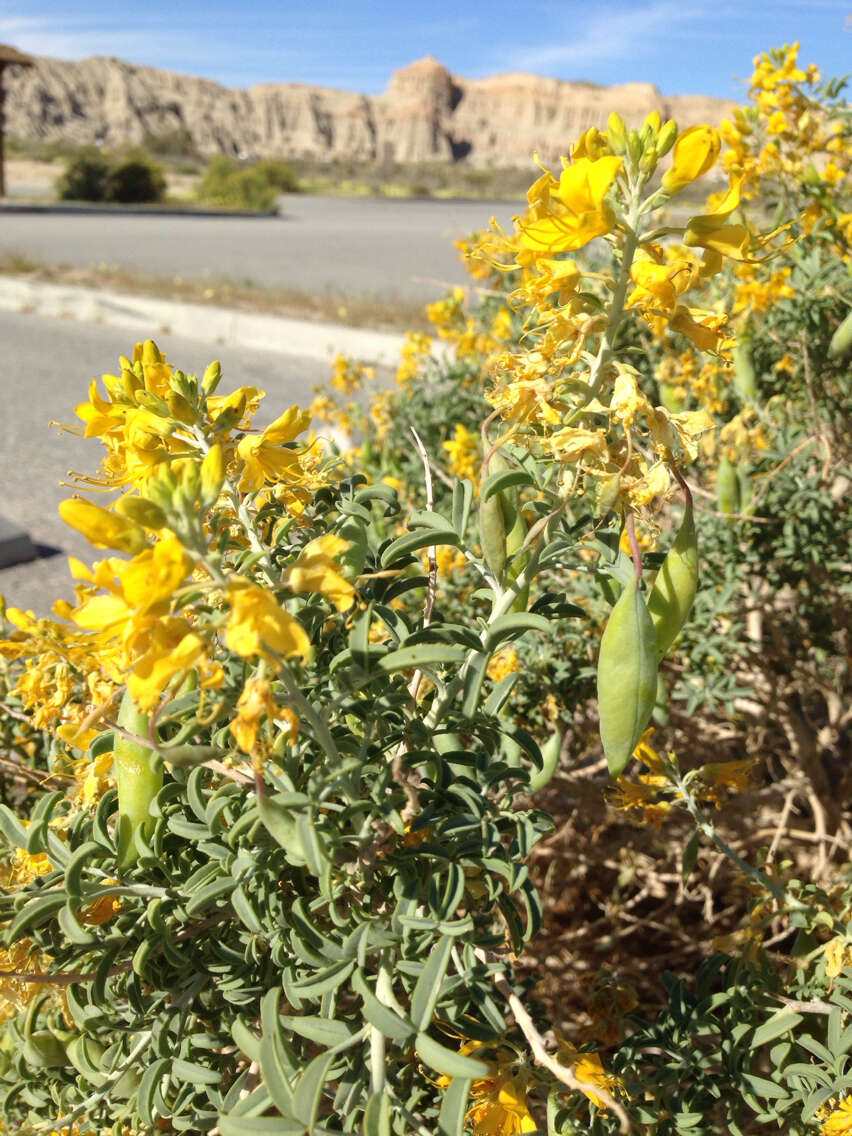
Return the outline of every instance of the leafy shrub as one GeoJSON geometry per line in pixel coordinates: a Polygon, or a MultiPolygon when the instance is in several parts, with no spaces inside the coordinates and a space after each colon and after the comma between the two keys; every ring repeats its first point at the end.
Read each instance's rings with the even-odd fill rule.
{"type": "Polygon", "coordinates": [[[263,174],[250,167],[246,167],[232,158],[221,156],[212,159],[205,170],[198,192],[199,201],[221,207],[265,212],[274,208],[278,191],[263,174]]]}
{"type": "Polygon", "coordinates": [[[254,425],[263,393],[250,386],[221,395],[218,363],[200,377],[177,370],[148,340],[76,408],[85,430],[106,448],[100,470],[78,483],[122,492],[109,508],[77,496],[62,504],[63,518],[109,554],[90,569],[75,561],[78,601],[45,620],[9,607],[0,648],[3,735],[25,789],[0,808],[3,840],[0,1116],[12,1130],[285,1132],[501,1136],[645,1131],[657,1136],[790,1133],[841,1136],[852,1128],[852,899],[843,743],[849,676],[838,502],[849,474],[847,345],[835,333],[850,308],[849,118],[792,47],[756,60],[757,111],[723,126],[730,186],[683,226],[683,245],[660,245],[668,201],[703,177],[720,158],[721,134],[707,125],[681,132],[652,113],[638,132],[616,117],[581,136],[559,179],[543,172],[512,235],[495,229],[465,246],[482,297],[458,290],[429,308],[432,323],[454,352],[442,357],[427,336],[410,336],[394,388],[374,394],[365,413],[353,398],[370,372],[341,358],[313,413],[362,433],[357,448],[338,455],[304,433],[312,415],[293,406],[261,430],[254,425]],[[747,202],[769,200],[779,171],[788,222],[764,234],[747,224],[747,202]],[[811,810],[803,855],[790,820],[796,800],[811,810]],[[825,149],[833,162],[815,184],[807,163],[825,149]],[[767,757],[765,796],[751,792],[759,755],[767,757]],[[573,260],[598,236],[608,245],[603,257],[573,260]],[[695,512],[702,569],[695,594],[695,512]],[[660,190],[652,175],[673,148],[660,190]],[[655,943],[678,970],[659,968],[655,943]]]}
{"type": "Polygon", "coordinates": [[[68,160],[65,170],[57,182],[57,192],[61,200],[100,202],[106,200],[111,170],[111,162],[97,147],[88,147],[76,153],[68,160]]]}
{"type": "Polygon", "coordinates": [[[263,159],[252,165],[252,170],[266,181],[280,193],[289,193],[298,192],[299,184],[297,176],[291,167],[283,161],[274,159],[263,159]]]}
{"type": "Polygon", "coordinates": [[[134,151],[121,155],[109,155],[93,147],[87,147],[71,157],[57,184],[59,199],[98,202],[107,201],[119,203],[154,203],[162,200],[165,190],[165,179],[161,169],[142,152],[134,151]]]}
{"type": "Polygon", "coordinates": [[[166,185],[165,178],[159,166],[142,156],[129,157],[113,166],[109,173],[106,194],[107,200],[119,203],[153,203],[162,201],[166,185]]]}

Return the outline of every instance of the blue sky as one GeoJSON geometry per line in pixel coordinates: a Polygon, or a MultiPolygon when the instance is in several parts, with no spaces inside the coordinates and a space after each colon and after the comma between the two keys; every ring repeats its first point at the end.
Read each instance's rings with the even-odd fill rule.
{"type": "Polygon", "coordinates": [[[229,87],[268,81],[298,81],[371,93],[384,91],[391,72],[424,55],[433,53],[455,73],[469,78],[520,70],[566,79],[583,79],[605,84],[627,81],[654,81],[666,94],[697,93],[738,98],[755,54],[773,45],[801,40],[800,61],[817,63],[827,76],[852,71],[852,0],[508,0],[432,0],[429,4],[397,0],[144,0],[0,0],[0,40],[30,52],[71,59],[104,54],[216,79],[229,87]]]}

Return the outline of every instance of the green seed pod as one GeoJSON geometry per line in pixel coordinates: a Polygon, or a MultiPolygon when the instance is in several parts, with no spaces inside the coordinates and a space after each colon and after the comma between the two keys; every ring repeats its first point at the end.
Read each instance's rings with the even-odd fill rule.
{"type": "Polygon", "coordinates": [[[662,727],[667,727],[670,723],[670,716],[668,706],[668,694],[662,673],[658,673],[657,680],[657,687],[654,707],[652,713],[653,722],[662,727]]]}
{"type": "Polygon", "coordinates": [[[685,624],[693,605],[698,583],[698,552],[692,503],[688,499],[682,523],[674,543],[667,555],[658,573],[648,601],[648,609],[655,628],[659,659],[663,658],[685,624]]]}
{"type": "Polygon", "coordinates": [[[502,580],[506,562],[506,528],[502,505],[499,494],[495,494],[486,501],[481,502],[479,519],[480,539],[484,559],[488,567],[498,580],[502,580]]]}
{"type": "Polygon", "coordinates": [[[852,311],[850,311],[835,331],[830,342],[827,354],[829,359],[838,359],[844,357],[852,348],[852,311]]]}
{"type": "MultiPolygon", "coordinates": [[[[153,750],[134,741],[118,736],[115,741],[114,758],[118,792],[119,817],[118,824],[118,871],[124,871],[133,866],[137,858],[134,836],[141,827],[144,832],[154,826],[149,807],[163,785],[163,767],[153,750]]],[[[143,737],[148,736],[149,718],[139,710],[128,690],[123,697],[116,720],[119,727],[135,735],[143,737]]]]}
{"type": "Polygon", "coordinates": [[[746,331],[738,339],[737,344],[732,353],[734,367],[733,376],[733,385],[742,398],[754,402],[757,398],[757,389],[752,356],[752,338],[750,332],[746,331]]]}
{"type": "Polygon", "coordinates": [[[653,622],[640,592],[638,580],[633,576],[613,609],[601,640],[597,676],[597,680],[601,738],[612,778],[617,778],[624,770],[649,721],[655,703],[657,684],[657,642],[653,622]]]}
{"type": "Polygon", "coordinates": [[[530,776],[527,792],[532,793],[537,792],[543,788],[552,780],[559,763],[563,738],[561,731],[556,730],[540,748],[542,759],[542,767],[530,776]]]}
{"type": "Polygon", "coordinates": [[[740,512],[740,491],[736,468],[724,454],[720,458],[717,473],[717,505],[719,512],[728,514],[740,512]]]}
{"type": "MultiPolygon", "coordinates": [[[[507,532],[514,522],[514,515],[507,520],[504,504],[508,494],[494,493],[485,501],[480,501],[479,518],[480,541],[485,562],[497,579],[502,582],[507,558],[507,532]]],[[[510,468],[499,450],[491,456],[484,474],[488,475],[503,471],[510,468]]]]}

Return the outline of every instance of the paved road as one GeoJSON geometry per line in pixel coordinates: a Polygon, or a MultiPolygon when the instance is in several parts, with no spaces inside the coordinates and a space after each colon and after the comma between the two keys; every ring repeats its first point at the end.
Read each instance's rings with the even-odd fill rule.
{"type": "Polygon", "coordinates": [[[329,198],[295,195],[281,198],[281,216],[270,218],[84,214],[0,213],[0,249],[52,263],[82,266],[105,263],[150,273],[188,277],[223,276],[267,285],[336,294],[346,293],[420,301],[434,298],[444,283],[463,283],[467,277],[451,242],[478,228],[486,228],[493,214],[506,226],[519,207],[502,202],[329,198]]]}
{"type": "MultiPolygon", "coordinates": [[[[0,395],[3,404],[0,425],[0,514],[27,529],[34,543],[57,551],[36,561],[0,570],[0,592],[9,604],[48,615],[55,598],[74,599],[66,559],[72,554],[87,562],[110,554],[99,550],[93,553],[86,541],[63,523],[57,513],[58,503],[72,492],[60,486],[69,469],[93,471],[101,461],[101,443],[62,433],[48,425],[52,419],[74,423],[73,407],[86,398],[91,377],[116,370],[118,354],[130,354],[135,337],[119,329],[91,326],[33,316],[0,312],[0,395]]],[[[269,420],[290,405],[310,401],[312,385],[326,381],[329,369],[320,362],[264,352],[216,348],[166,334],[157,337],[161,349],[187,372],[201,373],[213,357],[222,361],[224,376],[220,390],[224,392],[240,385],[256,385],[267,392],[265,416],[259,415],[257,421],[269,420]]]]}

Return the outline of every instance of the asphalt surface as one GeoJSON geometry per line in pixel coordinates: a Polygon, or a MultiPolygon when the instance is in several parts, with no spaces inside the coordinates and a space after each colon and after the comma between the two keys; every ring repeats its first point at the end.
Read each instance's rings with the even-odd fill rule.
{"type": "Polygon", "coordinates": [[[155,274],[188,278],[223,277],[260,284],[337,295],[351,294],[418,301],[433,299],[446,286],[469,280],[452,242],[488,225],[493,214],[506,226],[520,207],[505,202],[331,198],[291,195],[281,198],[279,217],[246,218],[193,216],[28,214],[0,212],[0,248],[5,253],[17,253],[43,262],[81,267],[101,263],[155,274]]]}
{"type": "MultiPolygon", "coordinates": [[[[8,604],[48,615],[56,598],[74,599],[67,558],[71,554],[87,563],[111,554],[106,550],[93,550],[84,539],[60,521],[58,503],[73,492],[60,484],[71,470],[94,472],[104,451],[97,439],[84,439],[50,426],[51,420],[75,423],[74,406],[86,400],[91,377],[116,370],[118,355],[130,353],[137,337],[120,329],[90,326],[46,317],[0,312],[0,397],[3,401],[0,422],[0,514],[25,529],[43,554],[37,560],[0,570],[0,592],[8,604]]],[[[268,392],[256,422],[263,425],[294,403],[305,405],[312,397],[311,386],[327,381],[329,370],[325,363],[267,352],[219,348],[163,333],[156,339],[171,361],[186,371],[200,374],[212,359],[219,358],[225,374],[219,389],[223,393],[242,385],[255,385],[268,392]]]]}

